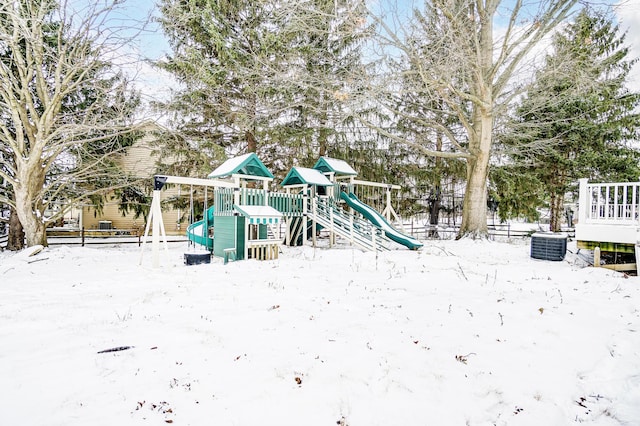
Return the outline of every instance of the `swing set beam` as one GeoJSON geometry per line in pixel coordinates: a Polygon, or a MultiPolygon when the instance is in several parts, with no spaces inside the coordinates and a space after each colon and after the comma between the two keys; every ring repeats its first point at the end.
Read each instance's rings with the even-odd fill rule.
{"type": "Polygon", "coordinates": [[[163,175],[156,175],[154,178],[154,189],[159,190],[166,184],[192,185],[210,187],[217,187],[236,188],[239,186],[232,182],[225,181],[214,179],[208,179],[163,175]]]}
{"type": "Polygon", "coordinates": [[[400,187],[402,186],[383,183],[367,181],[359,180],[355,180],[355,179],[351,181],[351,183],[366,186],[378,187],[383,188],[399,190],[402,188],[400,187]]]}

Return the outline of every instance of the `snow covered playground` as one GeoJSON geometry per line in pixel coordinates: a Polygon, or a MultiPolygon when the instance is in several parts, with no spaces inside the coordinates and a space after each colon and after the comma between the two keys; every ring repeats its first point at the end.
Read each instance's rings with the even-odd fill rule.
{"type": "MultiPolygon", "coordinates": [[[[367,251],[385,251],[398,244],[413,250],[422,248],[422,242],[396,229],[391,223],[392,218],[398,219],[391,202],[391,190],[400,188],[389,184],[356,180],[357,172],[343,160],[321,157],[313,168],[293,167],[281,183],[284,192],[268,191],[274,176],[253,152],[226,161],[204,179],[174,176],[156,176],[151,210],[145,230],[145,246],[151,230],[154,267],[159,264],[159,250],[161,237],[166,248],[166,237],[161,213],[160,192],[165,184],[195,185],[213,188],[214,204],[208,207],[206,194],[203,219],[190,224],[187,229],[189,239],[219,257],[236,260],[249,259],[269,260],[277,258],[282,243],[293,246],[306,244],[310,238],[315,246],[317,230],[328,229],[331,242],[338,236],[367,251]],[[382,212],[362,202],[353,192],[357,184],[386,190],[386,205],[382,212]],[[286,223],[284,236],[280,235],[282,220],[286,223]]],[[[187,259],[194,256],[185,255],[187,259]]]]}

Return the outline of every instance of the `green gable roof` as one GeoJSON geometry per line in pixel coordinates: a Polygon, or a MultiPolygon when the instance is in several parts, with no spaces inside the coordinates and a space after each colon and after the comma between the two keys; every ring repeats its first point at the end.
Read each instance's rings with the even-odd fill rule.
{"type": "Polygon", "coordinates": [[[304,184],[322,186],[331,186],[332,182],[327,179],[320,171],[313,169],[297,167],[293,167],[286,176],[281,184],[283,186],[304,184]]]}
{"type": "Polygon", "coordinates": [[[245,175],[270,178],[273,179],[274,175],[269,171],[255,153],[249,153],[241,156],[232,158],[226,161],[207,176],[210,178],[219,178],[228,177],[234,174],[241,174],[245,175]]]}
{"type": "Polygon", "coordinates": [[[318,170],[324,173],[334,173],[338,176],[357,176],[357,172],[347,163],[343,160],[326,157],[321,157],[316,163],[313,168],[318,170]]]}

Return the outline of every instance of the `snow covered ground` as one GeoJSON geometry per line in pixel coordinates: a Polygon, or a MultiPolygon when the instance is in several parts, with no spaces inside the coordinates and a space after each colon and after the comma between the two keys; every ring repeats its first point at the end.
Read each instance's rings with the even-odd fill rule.
{"type": "Polygon", "coordinates": [[[224,262],[215,257],[210,264],[184,266],[182,253],[190,251],[186,243],[171,243],[169,255],[162,268],[152,269],[149,251],[139,267],[140,249],[134,245],[91,248],[55,246],[32,257],[6,252],[0,253],[0,425],[281,425],[565,425],[569,424],[640,425],[640,278],[585,266],[570,252],[562,263],[530,259],[528,239],[514,242],[428,241],[420,252],[401,250],[376,255],[351,248],[283,248],[279,260],[224,262]],[[102,350],[131,347],[110,353],[102,350]]]}

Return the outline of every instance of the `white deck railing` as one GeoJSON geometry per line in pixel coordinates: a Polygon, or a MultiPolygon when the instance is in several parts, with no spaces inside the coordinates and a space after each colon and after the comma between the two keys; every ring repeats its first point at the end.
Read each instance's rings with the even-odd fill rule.
{"type": "Polygon", "coordinates": [[[607,224],[634,225],[638,224],[640,209],[640,182],[614,183],[589,183],[587,179],[580,179],[578,223],[587,224],[607,224]]]}

